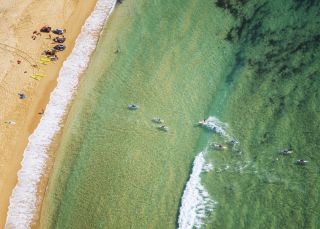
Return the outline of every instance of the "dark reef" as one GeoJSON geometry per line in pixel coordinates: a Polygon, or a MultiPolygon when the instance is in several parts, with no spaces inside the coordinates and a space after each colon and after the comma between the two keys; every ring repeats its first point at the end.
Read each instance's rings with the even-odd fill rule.
{"type": "MultiPolygon", "coordinates": [[[[320,59],[320,48],[319,44],[320,40],[320,17],[310,16],[310,12],[313,8],[313,14],[319,15],[320,11],[320,1],[310,0],[300,1],[302,0],[293,0],[292,5],[295,6],[290,8],[287,17],[292,17],[295,15],[305,15],[305,19],[301,21],[296,20],[292,22],[288,19],[286,21],[282,18],[272,20],[273,14],[271,5],[273,1],[257,1],[235,0],[218,0],[214,3],[224,11],[232,16],[236,22],[235,26],[231,27],[225,38],[228,41],[240,47],[241,55],[238,53],[235,58],[236,65],[240,65],[243,67],[252,69],[258,83],[263,79],[271,78],[272,82],[276,82],[281,79],[286,80],[304,75],[308,80],[316,80],[316,75],[319,75],[319,67],[316,66],[320,59]],[[312,65],[314,68],[312,72],[308,74],[308,70],[312,65]],[[273,27],[269,25],[276,22],[280,25],[273,27]]],[[[227,82],[237,76],[227,77],[227,82]]]]}

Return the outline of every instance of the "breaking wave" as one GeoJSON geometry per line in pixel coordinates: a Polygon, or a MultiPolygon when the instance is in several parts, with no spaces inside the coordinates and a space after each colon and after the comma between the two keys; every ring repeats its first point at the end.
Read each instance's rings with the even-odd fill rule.
{"type": "Polygon", "coordinates": [[[211,199],[209,194],[205,188],[201,183],[201,173],[210,171],[213,167],[212,164],[207,164],[204,157],[206,153],[206,150],[197,155],[193,163],[193,167],[192,172],[188,181],[182,197],[181,204],[178,221],[179,229],[185,229],[200,228],[208,212],[212,212],[214,208],[217,203],[211,199]]]}
{"type": "MultiPolygon", "coordinates": [[[[206,163],[205,158],[206,153],[207,155],[207,149],[204,151],[199,153],[196,157],[193,163],[193,168],[189,180],[186,185],[181,201],[181,206],[179,211],[178,226],[179,229],[184,229],[201,228],[208,213],[212,212],[217,204],[218,203],[211,199],[209,194],[205,188],[201,183],[201,174],[204,172],[208,172],[214,169],[213,165],[210,163],[206,163]]],[[[202,125],[218,134],[223,138],[228,141],[233,141],[234,145],[239,143],[232,136],[227,130],[229,126],[225,123],[221,122],[217,117],[209,116],[202,125]]]]}
{"type": "Polygon", "coordinates": [[[24,152],[24,157],[21,163],[22,167],[18,173],[18,182],[12,193],[9,206],[5,228],[29,228],[36,210],[37,204],[37,187],[45,168],[47,160],[47,152],[54,137],[61,127],[60,124],[67,108],[71,101],[78,84],[80,76],[85,70],[90,60],[91,55],[95,49],[98,40],[103,26],[111,13],[116,3],[116,0],[98,0],[95,9],[86,21],[77,39],[71,54],[63,64],[59,74],[57,86],[51,94],[50,99],[43,116],[38,126],[34,132],[29,138],[28,144],[24,152]]]}

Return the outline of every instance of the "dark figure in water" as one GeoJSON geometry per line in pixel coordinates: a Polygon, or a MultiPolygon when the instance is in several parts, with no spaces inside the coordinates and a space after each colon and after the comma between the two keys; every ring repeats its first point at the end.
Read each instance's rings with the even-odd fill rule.
{"type": "Polygon", "coordinates": [[[293,150],[291,149],[283,149],[285,150],[281,150],[280,153],[280,154],[285,155],[289,155],[293,153],[293,150]]]}
{"type": "Polygon", "coordinates": [[[304,165],[309,161],[306,161],[302,159],[299,160],[298,159],[296,163],[299,165],[304,165]]]}

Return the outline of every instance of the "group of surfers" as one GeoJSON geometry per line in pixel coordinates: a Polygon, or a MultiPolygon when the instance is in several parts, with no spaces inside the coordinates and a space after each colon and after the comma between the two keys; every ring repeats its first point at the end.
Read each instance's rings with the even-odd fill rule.
{"type": "MultiPolygon", "coordinates": [[[[289,148],[288,149],[284,149],[279,151],[280,154],[285,156],[290,155],[293,153],[293,149],[289,148]]],[[[213,145],[212,143],[212,147],[217,150],[224,150],[228,148],[226,145],[223,145],[214,143],[213,145]]],[[[296,161],[297,166],[298,165],[305,165],[309,162],[306,160],[300,159],[296,161]]],[[[208,120],[204,119],[200,121],[197,123],[201,126],[203,126],[207,125],[207,121],[208,120]]],[[[232,145],[233,145],[237,142],[235,140],[231,140],[229,143],[232,145]]]]}

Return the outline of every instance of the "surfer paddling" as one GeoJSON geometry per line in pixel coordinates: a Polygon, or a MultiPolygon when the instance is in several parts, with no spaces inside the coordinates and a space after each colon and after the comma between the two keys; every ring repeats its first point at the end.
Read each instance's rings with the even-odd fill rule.
{"type": "Polygon", "coordinates": [[[200,126],[203,126],[207,124],[207,120],[205,119],[201,120],[198,122],[199,127],[200,126]]]}

